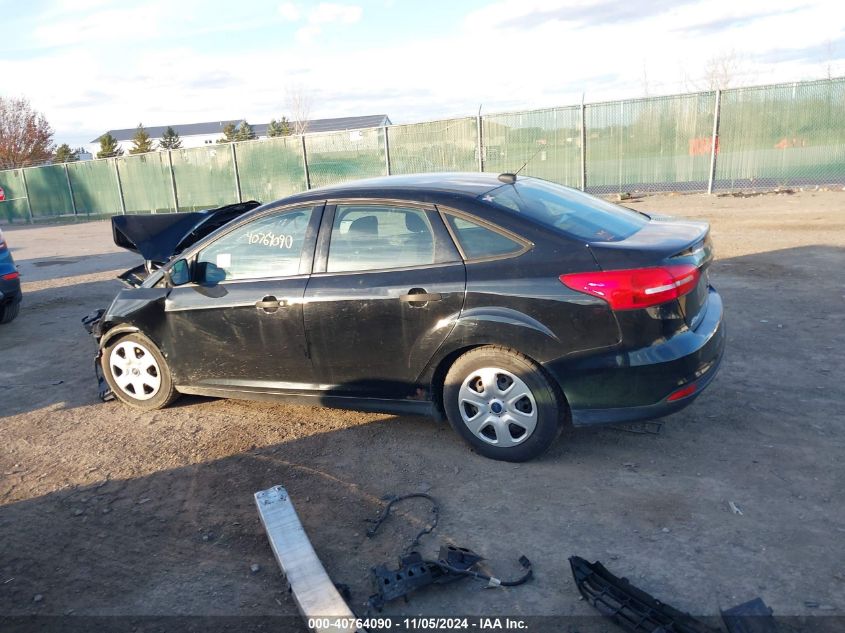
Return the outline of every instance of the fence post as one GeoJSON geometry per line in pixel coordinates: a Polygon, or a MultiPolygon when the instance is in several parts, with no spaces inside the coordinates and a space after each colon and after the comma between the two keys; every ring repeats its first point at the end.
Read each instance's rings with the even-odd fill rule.
{"type": "Polygon", "coordinates": [[[585,96],[583,92],[580,110],[581,143],[580,160],[580,188],[582,191],[586,191],[586,179],[587,175],[586,170],[586,127],[585,104],[585,96]]]}
{"type": "Polygon", "coordinates": [[[383,126],[384,141],[385,163],[385,172],[387,176],[391,176],[390,159],[390,155],[388,135],[388,126],[383,126]]]}
{"type": "Polygon", "coordinates": [[[478,168],[479,172],[484,172],[483,149],[482,126],[481,106],[480,105],[478,112],[476,119],[477,119],[477,141],[478,163],[478,168]]]}
{"type": "Polygon", "coordinates": [[[233,164],[235,182],[235,186],[237,202],[239,203],[243,202],[242,198],[242,194],[237,161],[236,148],[236,144],[231,142],[231,148],[233,164]]]}
{"type": "Polygon", "coordinates": [[[301,144],[303,160],[303,164],[306,183],[306,189],[310,190],[311,186],[310,175],[307,158],[305,138],[305,134],[301,134],[301,144]]]}
{"type": "Polygon", "coordinates": [[[715,94],[714,117],[712,134],[711,139],[711,151],[707,193],[712,194],[713,190],[716,168],[719,129],[720,111],[721,89],[717,88],[715,94]]]}
{"type": "Polygon", "coordinates": [[[73,214],[77,216],[77,210],[74,197],[73,189],[69,175],[69,172],[67,162],[63,163],[66,180],[71,201],[73,214]]]}
{"type": "Polygon", "coordinates": [[[112,158],[113,161],[115,174],[118,190],[121,206],[121,211],[124,216],[126,213],[125,200],[121,182],[117,160],[117,156],[112,158]]]}
{"type": "Polygon", "coordinates": [[[26,197],[28,214],[30,224],[33,224],[34,222],[29,193],[28,184],[26,178],[25,169],[21,168],[21,175],[24,188],[24,192],[26,197]]]}
{"type": "Polygon", "coordinates": [[[172,159],[172,150],[170,148],[167,152],[170,177],[171,181],[171,186],[173,201],[174,208],[174,212],[179,212],[179,207],[176,183],[172,159]]]}

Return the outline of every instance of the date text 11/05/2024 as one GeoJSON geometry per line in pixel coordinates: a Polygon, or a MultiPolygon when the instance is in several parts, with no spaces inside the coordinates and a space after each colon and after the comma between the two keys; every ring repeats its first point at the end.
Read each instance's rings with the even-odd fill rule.
{"type": "Polygon", "coordinates": [[[519,618],[497,617],[475,617],[471,618],[461,617],[406,617],[402,618],[379,617],[375,618],[309,618],[307,623],[310,630],[323,630],[327,629],[348,630],[494,630],[527,630],[528,626],[526,621],[519,618]]]}

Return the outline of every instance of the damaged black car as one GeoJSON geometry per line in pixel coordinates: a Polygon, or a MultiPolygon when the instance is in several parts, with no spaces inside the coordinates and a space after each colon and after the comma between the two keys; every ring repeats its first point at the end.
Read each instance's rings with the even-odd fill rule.
{"type": "Polygon", "coordinates": [[[713,252],[707,223],[650,216],[550,182],[511,174],[456,173],[384,177],[308,191],[269,204],[245,203],[197,213],[114,217],[114,242],[143,254],[145,263],[121,276],[130,287],[121,291],[110,306],[86,321],[99,344],[98,366],[108,389],[125,404],[144,409],[164,408],[181,394],[252,399],[282,399],[307,404],[394,413],[445,416],[461,437],[486,457],[511,461],[532,459],[550,446],[563,424],[588,425],[637,421],[668,415],[690,404],[715,376],[725,346],[722,300],[707,278],[713,252]]]}

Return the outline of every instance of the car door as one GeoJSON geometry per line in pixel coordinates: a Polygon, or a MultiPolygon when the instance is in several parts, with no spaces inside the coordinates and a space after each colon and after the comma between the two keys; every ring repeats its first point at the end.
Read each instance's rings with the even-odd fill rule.
{"type": "Polygon", "coordinates": [[[172,353],[171,362],[178,380],[195,387],[270,392],[307,389],[314,376],[304,337],[302,301],[313,259],[317,231],[323,207],[310,205],[268,212],[239,225],[200,249],[193,259],[193,282],[173,288],[164,305],[172,353]]]}
{"type": "Polygon", "coordinates": [[[438,213],[423,205],[350,202],[327,206],[322,223],[315,269],[306,289],[304,310],[305,324],[316,374],[328,395],[400,399],[421,397],[415,381],[450,331],[463,305],[466,279],[464,265],[438,213]]]}

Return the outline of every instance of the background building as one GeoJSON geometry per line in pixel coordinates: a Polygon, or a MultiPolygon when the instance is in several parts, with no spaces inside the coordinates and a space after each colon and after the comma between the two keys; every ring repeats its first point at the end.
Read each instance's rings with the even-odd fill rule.
{"type": "MultiPolygon", "coordinates": [[[[167,128],[172,126],[182,139],[182,149],[214,144],[224,137],[223,130],[228,124],[241,125],[243,119],[221,121],[144,127],[154,141],[159,141],[167,128]]],[[[320,119],[308,120],[305,132],[310,133],[352,130],[390,125],[391,121],[386,114],[320,119]]],[[[86,145],[85,149],[96,157],[100,149],[100,137],[110,133],[117,141],[124,154],[128,154],[133,145],[132,140],[137,131],[137,127],[111,130],[96,138],[86,145]]],[[[251,124],[257,138],[266,138],[269,122],[260,124],[251,124]]]]}

